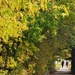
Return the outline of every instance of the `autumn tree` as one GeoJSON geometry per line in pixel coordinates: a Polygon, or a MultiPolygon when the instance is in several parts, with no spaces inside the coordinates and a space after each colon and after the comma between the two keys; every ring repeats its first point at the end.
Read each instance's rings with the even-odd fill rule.
{"type": "Polygon", "coordinates": [[[62,38],[66,37],[66,35],[70,36],[68,35],[68,31],[65,32],[66,27],[70,28],[71,27],[67,25],[70,23],[71,25],[71,17],[68,18],[71,9],[72,9],[71,5],[73,2],[66,0],[67,1],[63,0],[64,1],[60,0],[61,1],[55,0],[20,0],[16,0],[18,1],[12,0],[0,0],[0,35],[0,68],[2,72],[1,74],[4,74],[2,73],[9,75],[9,74],[14,75],[25,75],[23,74],[33,75],[37,73],[39,75],[40,75],[39,73],[37,68],[40,67],[42,72],[41,72],[42,74],[41,75],[43,75],[45,70],[47,70],[47,68],[51,68],[52,69],[53,64],[51,65],[48,63],[53,63],[54,61],[54,59],[51,59],[57,50],[60,45],[58,44],[62,43],[61,44],[65,42],[65,46],[67,47],[67,38],[63,39],[65,41],[58,40],[58,38],[62,38]],[[45,47],[42,48],[41,47],[43,46],[46,45],[45,47]],[[41,60],[42,57],[42,62],[41,62],[38,61],[41,60]],[[47,42],[42,40],[48,40],[47,42]],[[41,53],[41,57],[39,53],[39,51],[41,53]],[[65,19],[66,21],[66,26],[65,25],[65,19]],[[44,66],[41,64],[41,63],[45,64],[44,65],[44,66]],[[43,60],[46,62],[43,63],[43,60]],[[39,62],[40,65],[38,65],[38,62],[39,62]],[[45,56],[49,56],[49,60],[48,57],[45,56]],[[46,59],[48,60],[46,61],[44,60],[46,59]],[[44,44],[43,42],[44,42],[46,43],[44,44]],[[47,48],[47,46],[48,47],[48,51],[47,48]],[[47,49],[45,50],[44,48],[45,48],[47,49]],[[49,36],[50,38],[47,37],[49,36]],[[47,44],[50,43],[49,45],[47,44]],[[52,55],[51,53],[52,50],[52,55]],[[68,20],[66,20],[67,18],[68,20]],[[43,48],[44,50],[42,50],[43,48]]]}

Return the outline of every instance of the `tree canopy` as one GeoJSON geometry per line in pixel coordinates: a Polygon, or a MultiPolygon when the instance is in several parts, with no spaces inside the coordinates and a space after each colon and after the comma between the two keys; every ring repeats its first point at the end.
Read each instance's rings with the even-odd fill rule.
{"type": "Polygon", "coordinates": [[[32,75],[42,75],[46,72],[52,69],[54,69],[54,65],[53,63],[56,58],[56,55],[64,56],[60,53],[64,53],[62,50],[66,48],[67,50],[75,45],[75,32],[74,34],[75,28],[75,24],[74,26],[75,20],[74,21],[75,17],[74,19],[75,13],[74,15],[75,9],[75,1],[73,0],[0,0],[0,70],[0,74],[5,75],[25,75],[25,74],[32,75]]]}

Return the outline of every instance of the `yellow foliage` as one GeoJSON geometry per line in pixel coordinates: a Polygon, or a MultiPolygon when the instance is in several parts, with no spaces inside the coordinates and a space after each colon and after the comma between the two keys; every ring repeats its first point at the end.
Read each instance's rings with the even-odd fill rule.
{"type": "Polygon", "coordinates": [[[20,63],[24,63],[24,61],[29,59],[30,57],[29,56],[24,54],[24,52],[22,53],[23,52],[19,53],[17,58],[20,63]],[[22,55],[21,56],[21,54],[22,54],[22,55]]]}
{"type": "Polygon", "coordinates": [[[0,5],[1,7],[2,0],[0,0],[0,5]]]}
{"type": "Polygon", "coordinates": [[[34,66],[35,68],[35,63],[32,63],[28,65],[28,73],[31,74],[35,73],[34,66]]]}
{"type": "Polygon", "coordinates": [[[9,57],[7,63],[7,67],[12,68],[16,67],[17,65],[17,64],[13,58],[11,57],[9,57]]]}
{"type": "Polygon", "coordinates": [[[40,5],[43,10],[46,10],[47,8],[47,2],[43,1],[42,0],[40,5]]]}
{"type": "Polygon", "coordinates": [[[25,41],[25,45],[28,46],[29,46],[29,42],[27,41],[25,41]]]}
{"type": "Polygon", "coordinates": [[[28,75],[28,73],[24,68],[22,71],[22,75],[28,75]]]}
{"type": "Polygon", "coordinates": [[[67,15],[64,13],[60,14],[64,17],[67,15]]]}
{"type": "Polygon", "coordinates": [[[40,9],[35,1],[33,5],[30,1],[28,5],[29,11],[29,15],[34,15],[34,14],[36,11],[38,16],[38,10],[40,9]]]}
{"type": "Polygon", "coordinates": [[[18,61],[22,63],[24,62],[23,59],[22,59],[18,57],[17,56],[18,61]]]}
{"type": "Polygon", "coordinates": [[[66,9],[68,8],[64,5],[61,5],[59,9],[62,9],[64,12],[60,15],[64,16],[62,17],[69,16],[69,14],[68,9],[70,8],[66,9]]]}
{"type": "Polygon", "coordinates": [[[28,30],[28,27],[24,24],[23,23],[22,30],[28,30]]]}
{"type": "Polygon", "coordinates": [[[54,4],[53,9],[57,9],[59,7],[55,5],[54,4]]]}
{"type": "MultiPolygon", "coordinates": [[[[64,12],[61,13],[62,17],[69,16],[68,8],[69,10],[69,8],[64,5],[56,6],[58,5],[53,5],[52,7],[55,12],[57,12],[57,10],[60,11],[62,10],[64,12]]],[[[57,17],[56,16],[56,18],[57,18],[57,17]]]]}
{"type": "Polygon", "coordinates": [[[0,56],[0,64],[2,64],[3,60],[2,56],[0,56]]]}
{"type": "Polygon", "coordinates": [[[69,13],[65,5],[63,5],[63,9],[65,12],[66,16],[69,16],[69,13]]]}

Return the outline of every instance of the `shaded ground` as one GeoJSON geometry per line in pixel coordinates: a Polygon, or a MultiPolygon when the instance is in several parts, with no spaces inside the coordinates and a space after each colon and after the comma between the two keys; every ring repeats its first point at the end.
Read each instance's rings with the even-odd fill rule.
{"type": "Polygon", "coordinates": [[[50,75],[73,75],[69,72],[71,71],[67,72],[58,71],[52,74],[50,75]]]}
{"type": "Polygon", "coordinates": [[[63,69],[61,66],[60,69],[55,72],[52,74],[50,75],[72,75],[70,69],[64,65],[63,69]]]}

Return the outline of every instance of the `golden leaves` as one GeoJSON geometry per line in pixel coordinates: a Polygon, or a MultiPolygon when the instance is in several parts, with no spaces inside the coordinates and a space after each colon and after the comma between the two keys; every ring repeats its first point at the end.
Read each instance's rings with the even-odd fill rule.
{"type": "Polygon", "coordinates": [[[42,10],[46,10],[47,8],[47,0],[41,0],[41,4],[40,5],[42,9],[42,10]]]}
{"type": "Polygon", "coordinates": [[[34,15],[35,12],[38,12],[39,8],[37,4],[35,3],[36,4],[32,4],[30,1],[28,5],[29,11],[29,15],[34,15]]]}
{"type": "Polygon", "coordinates": [[[57,10],[58,11],[59,11],[60,14],[59,15],[61,15],[64,19],[65,16],[69,16],[69,11],[68,10],[69,8],[64,5],[56,6],[58,5],[53,5],[52,8],[55,13],[55,17],[56,15],[56,11],[57,13],[58,14],[57,10]]]}
{"type": "Polygon", "coordinates": [[[2,0],[0,0],[0,5],[1,7],[2,0]]]}
{"type": "Polygon", "coordinates": [[[7,67],[9,68],[13,68],[17,66],[17,64],[12,57],[9,57],[7,63],[7,67]]]}
{"type": "Polygon", "coordinates": [[[0,58],[0,66],[3,62],[3,59],[1,55],[0,58]]]}

